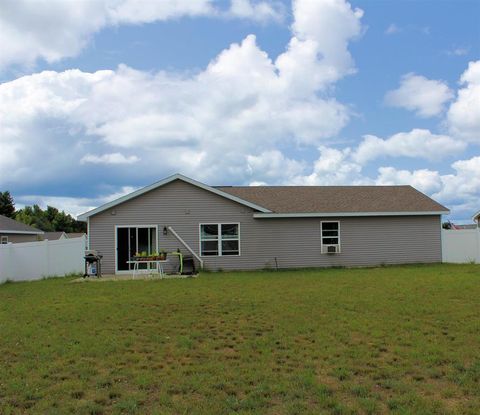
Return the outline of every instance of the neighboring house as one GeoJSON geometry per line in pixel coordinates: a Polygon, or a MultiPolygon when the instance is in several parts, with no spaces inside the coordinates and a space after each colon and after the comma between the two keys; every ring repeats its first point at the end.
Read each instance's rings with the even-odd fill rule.
{"type": "Polygon", "coordinates": [[[473,221],[477,223],[477,227],[479,227],[480,229],[480,211],[479,211],[472,217],[473,221]]]}
{"type": "Polygon", "coordinates": [[[477,229],[477,225],[475,224],[455,224],[453,229],[460,230],[466,230],[477,229]]]}
{"type": "Polygon", "coordinates": [[[65,239],[67,238],[67,234],[65,232],[59,231],[57,232],[44,232],[43,239],[44,240],[54,240],[65,239]]]}
{"type": "Polygon", "coordinates": [[[65,234],[67,239],[78,238],[84,236],[86,236],[86,233],[82,232],[70,232],[65,234]]]}
{"type": "Polygon", "coordinates": [[[12,243],[29,242],[41,240],[44,232],[38,229],[17,221],[2,215],[0,215],[0,243],[3,244],[12,243]]]}
{"type": "Polygon", "coordinates": [[[165,250],[171,252],[178,249],[193,256],[208,269],[247,269],[346,266],[369,266],[388,264],[441,262],[441,215],[449,213],[448,209],[410,186],[306,186],[212,187],[177,174],[80,215],[78,220],[87,221],[89,246],[103,255],[102,270],[106,273],[128,273],[132,266],[126,262],[137,252],[165,250]]]}
{"type": "Polygon", "coordinates": [[[68,233],[61,231],[57,231],[55,232],[44,232],[43,239],[46,240],[51,240],[68,239],[77,238],[87,235],[84,233],[68,233]]]}

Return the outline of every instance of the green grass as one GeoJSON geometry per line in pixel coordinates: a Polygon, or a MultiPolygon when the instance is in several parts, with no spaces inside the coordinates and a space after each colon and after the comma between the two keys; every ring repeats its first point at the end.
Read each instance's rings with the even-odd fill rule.
{"type": "Polygon", "coordinates": [[[62,414],[366,414],[384,413],[405,414],[480,414],[480,265],[434,265],[356,269],[343,269],[242,273],[205,273],[197,279],[152,281],[131,281],[73,284],[64,279],[0,285],[0,413],[4,415],[21,413],[62,414]]]}

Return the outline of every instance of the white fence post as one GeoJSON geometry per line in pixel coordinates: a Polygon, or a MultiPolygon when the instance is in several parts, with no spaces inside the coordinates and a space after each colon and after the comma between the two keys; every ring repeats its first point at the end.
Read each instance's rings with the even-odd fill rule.
{"type": "Polygon", "coordinates": [[[44,257],[45,259],[44,264],[43,275],[46,276],[50,275],[49,262],[50,262],[49,251],[49,240],[47,239],[43,241],[44,243],[44,257]]]}
{"type": "Polygon", "coordinates": [[[476,262],[479,263],[480,263],[480,228],[477,228],[477,258],[476,262]]]}

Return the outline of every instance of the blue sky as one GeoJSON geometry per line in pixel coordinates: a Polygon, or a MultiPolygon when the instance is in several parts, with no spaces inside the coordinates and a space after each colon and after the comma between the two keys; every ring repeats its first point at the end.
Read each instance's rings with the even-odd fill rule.
{"type": "Polygon", "coordinates": [[[480,13],[479,1],[371,1],[299,0],[292,2],[240,0],[218,2],[205,0],[179,2],[174,10],[165,2],[134,2],[130,0],[82,2],[47,2],[6,0],[7,13],[0,17],[0,43],[10,45],[0,58],[0,189],[11,191],[19,204],[53,204],[76,214],[140,186],[146,185],[177,171],[210,184],[411,184],[452,209],[451,219],[466,221],[480,208],[480,30],[476,21],[480,13]]]}

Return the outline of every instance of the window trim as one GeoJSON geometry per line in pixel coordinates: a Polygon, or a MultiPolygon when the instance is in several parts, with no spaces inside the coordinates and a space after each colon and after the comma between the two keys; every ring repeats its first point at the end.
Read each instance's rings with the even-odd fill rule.
{"type": "Polygon", "coordinates": [[[2,235],[0,239],[0,243],[1,245],[5,245],[9,243],[8,236],[6,235],[2,235]]]}
{"type": "Polygon", "coordinates": [[[198,227],[199,233],[199,251],[200,257],[204,258],[215,257],[241,257],[241,227],[240,222],[218,222],[214,223],[210,222],[201,222],[198,227]],[[238,254],[232,255],[222,255],[222,245],[221,226],[224,225],[238,225],[238,239],[224,239],[227,240],[238,240],[238,254]],[[201,229],[203,225],[216,225],[218,230],[218,236],[217,240],[218,254],[216,255],[203,255],[202,246],[202,233],[201,229]]]}
{"type": "Polygon", "coordinates": [[[320,224],[320,234],[321,250],[321,254],[328,254],[328,252],[323,248],[333,245],[338,245],[338,253],[342,253],[341,240],[341,224],[339,220],[333,220],[329,221],[321,221],[320,224]],[[324,244],[323,241],[324,237],[323,236],[323,224],[325,223],[337,223],[338,225],[338,237],[337,235],[338,240],[338,244],[324,244]]]}

